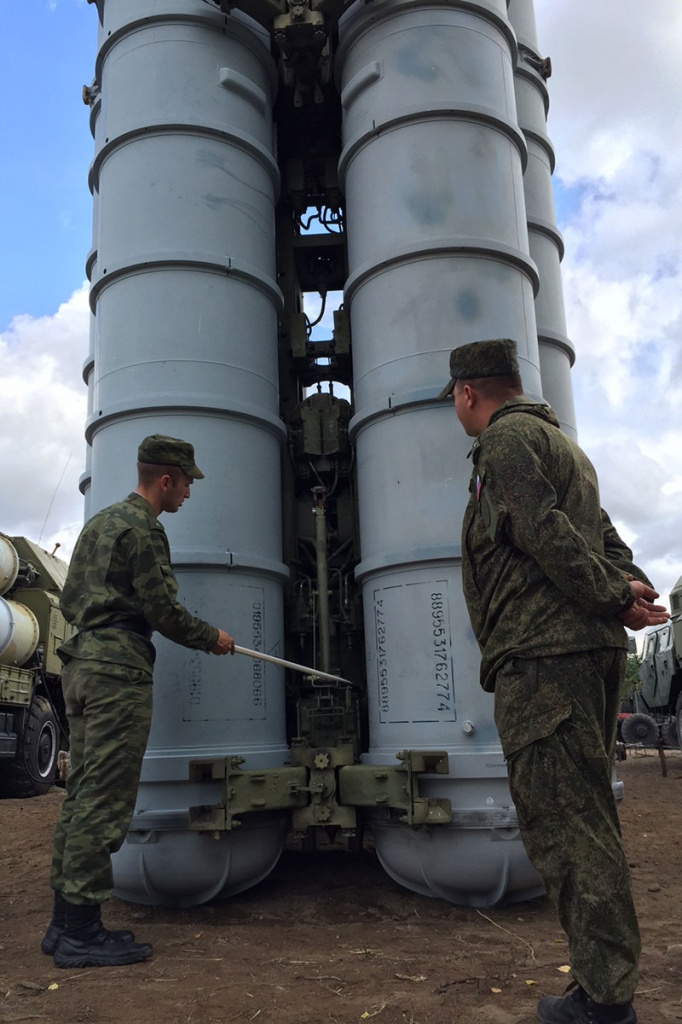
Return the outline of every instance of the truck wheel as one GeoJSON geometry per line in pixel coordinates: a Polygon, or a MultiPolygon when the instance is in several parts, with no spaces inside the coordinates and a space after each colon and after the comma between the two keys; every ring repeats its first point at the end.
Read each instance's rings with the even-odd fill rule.
{"type": "Polygon", "coordinates": [[[622,729],[622,735],[625,743],[631,745],[639,744],[649,747],[657,745],[659,738],[659,730],[658,725],[652,717],[642,713],[637,713],[629,716],[623,720],[622,729]]]}
{"type": "Polygon", "coordinates": [[[54,785],[56,777],[60,730],[58,723],[50,704],[44,697],[36,696],[29,709],[23,734],[19,739],[17,751],[14,761],[1,765],[0,789],[5,797],[24,798],[44,794],[54,785]]]}
{"type": "Polygon", "coordinates": [[[677,736],[680,747],[682,750],[682,692],[678,697],[676,707],[676,720],[677,736]]]}

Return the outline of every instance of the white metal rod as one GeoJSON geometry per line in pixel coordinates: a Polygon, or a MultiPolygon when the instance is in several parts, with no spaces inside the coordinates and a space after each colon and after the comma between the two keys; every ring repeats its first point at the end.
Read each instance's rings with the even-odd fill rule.
{"type": "Polygon", "coordinates": [[[235,644],[235,653],[246,655],[257,660],[261,660],[268,661],[304,674],[347,684],[352,685],[350,681],[341,677],[334,675],[328,673],[260,652],[248,649],[235,644]]]}

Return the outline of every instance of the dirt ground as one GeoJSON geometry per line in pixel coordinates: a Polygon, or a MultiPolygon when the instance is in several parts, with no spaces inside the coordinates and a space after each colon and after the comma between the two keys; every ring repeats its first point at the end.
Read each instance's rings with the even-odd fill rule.
{"type": "MultiPolygon", "coordinates": [[[[288,848],[268,880],[229,901],[185,911],[138,907],[114,900],[106,907],[105,920],[110,927],[132,926],[140,940],[153,942],[155,954],[152,960],[127,968],[68,971],[57,969],[38,947],[52,904],[46,882],[52,829],[63,794],[58,789],[42,798],[0,801],[0,1023],[38,1021],[66,1024],[200,1024],[257,1021],[261,1024],[359,1024],[374,1018],[377,1024],[531,1024],[540,995],[562,993],[566,983],[566,946],[553,911],[544,899],[481,912],[422,897],[400,888],[382,870],[370,848],[356,854],[332,847],[312,854],[288,848]]],[[[621,813],[644,942],[637,1007],[640,1024],[665,1024],[682,1020],[682,754],[666,751],[665,768],[656,751],[632,751],[618,769],[626,791],[621,813]]]]}

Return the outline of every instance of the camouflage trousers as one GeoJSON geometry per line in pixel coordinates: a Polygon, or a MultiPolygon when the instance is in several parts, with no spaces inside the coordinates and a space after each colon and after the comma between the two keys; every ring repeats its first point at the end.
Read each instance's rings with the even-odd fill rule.
{"type": "Polygon", "coordinates": [[[111,855],[122,846],[134,809],[142,762],[150,727],[152,706],[152,674],[116,664],[73,659],[63,668],[62,681],[70,732],[70,766],[62,810],[55,829],[50,884],[70,902],[76,904],[98,904],[111,897],[113,886],[111,855]]]}
{"type": "Polygon", "coordinates": [[[511,794],[517,811],[522,837],[529,858],[539,872],[568,937],[570,962],[574,978],[595,1001],[602,1003],[629,1002],[634,994],[641,946],[627,862],[622,843],[616,802],[611,785],[618,710],[626,657],[618,648],[536,659],[514,659],[500,671],[495,690],[495,716],[508,765],[511,794]]]}

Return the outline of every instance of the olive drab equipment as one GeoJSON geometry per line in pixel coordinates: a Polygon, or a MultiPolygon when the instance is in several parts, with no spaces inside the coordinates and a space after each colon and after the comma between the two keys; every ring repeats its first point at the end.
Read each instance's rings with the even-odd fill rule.
{"type": "Polygon", "coordinates": [[[0,533],[0,797],[24,797],[43,794],[54,784],[57,777],[59,751],[67,745],[66,726],[60,680],[61,663],[56,650],[73,632],[59,610],[59,594],[66,575],[66,563],[24,537],[10,537],[0,533]]]}

